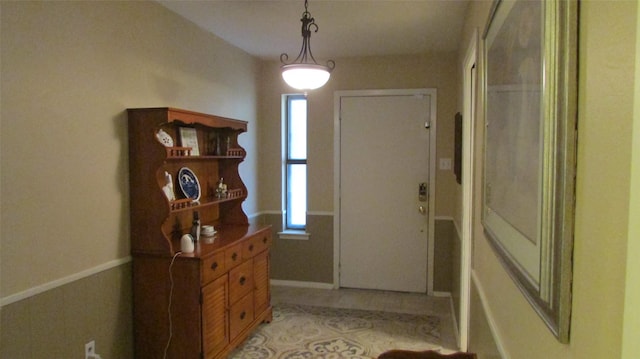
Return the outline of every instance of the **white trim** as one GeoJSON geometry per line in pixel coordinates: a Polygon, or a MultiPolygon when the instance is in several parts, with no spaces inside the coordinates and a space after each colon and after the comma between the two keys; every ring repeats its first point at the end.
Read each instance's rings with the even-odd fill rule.
{"type": "Polygon", "coordinates": [[[341,113],[341,96],[338,92],[334,92],[334,146],[333,150],[334,156],[333,160],[334,172],[334,196],[333,200],[335,217],[333,219],[334,237],[333,250],[333,284],[335,288],[340,288],[340,222],[340,192],[341,194],[340,179],[341,158],[340,149],[340,132],[341,128],[340,123],[341,113]]]}
{"type": "Polygon", "coordinates": [[[340,283],[339,269],[340,255],[340,151],[340,119],[341,97],[381,96],[427,95],[431,97],[429,124],[430,144],[429,155],[430,159],[429,164],[429,201],[428,205],[429,211],[427,262],[427,294],[432,296],[434,278],[435,216],[436,172],[437,130],[437,88],[418,88],[416,89],[400,89],[354,90],[334,91],[334,98],[334,220],[334,286],[339,289],[340,283]]]}
{"type": "MultiPolygon", "coordinates": [[[[450,301],[449,299],[451,315],[452,319],[453,331],[455,335],[456,342],[459,343],[461,342],[460,335],[459,324],[457,318],[455,314],[455,304],[453,298],[453,296],[450,296],[450,301]]],[[[467,352],[468,350],[467,349],[463,350],[461,348],[457,348],[461,351],[467,352]]]]}
{"type": "Polygon", "coordinates": [[[434,291],[432,295],[432,296],[442,298],[447,298],[449,299],[449,303],[453,330],[454,335],[455,333],[456,341],[459,342],[459,335],[458,324],[456,319],[455,310],[455,305],[453,300],[453,296],[451,292],[439,291],[434,291]]]}
{"type": "MultiPolygon", "coordinates": [[[[281,210],[263,210],[265,211],[260,211],[247,216],[250,219],[257,217],[261,215],[282,215],[284,212],[281,210]]],[[[316,216],[333,216],[335,212],[329,211],[307,211],[307,215],[316,216]]]]}
{"type": "Polygon", "coordinates": [[[452,297],[452,296],[451,292],[441,291],[433,291],[430,295],[430,296],[437,297],[452,297]]]}
{"type": "Polygon", "coordinates": [[[133,259],[129,256],[126,257],[110,261],[86,270],[37,286],[18,293],[6,296],[0,299],[0,307],[2,307],[19,301],[45,292],[50,290],[76,281],[130,262],[133,259]]]}
{"type": "Polygon", "coordinates": [[[252,214],[247,214],[247,218],[250,220],[265,214],[270,214],[262,211],[260,212],[256,212],[252,214]]]}
{"type": "Polygon", "coordinates": [[[279,232],[277,233],[279,239],[300,240],[307,240],[310,238],[311,234],[303,230],[302,231],[298,230],[284,230],[286,231],[279,232]]]}
{"type": "Polygon", "coordinates": [[[429,155],[430,159],[429,170],[429,204],[428,253],[427,291],[427,295],[433,292],[435,261],[435,201],[437,190],[436,184],[437,184],[436,178],[437,168],[436,164],[437,150],[437,89],[428,89],[427,92],[431,95],[429,132],[430,134],[430,144],[429,155]]]}
{"type": "Polygon", "coordinates": [[[300,281],[283,280],[271,279],[269,283],[273,286],[283,286],[301,288],[324,289],[336,289],[334,285],[331,283],[312,282],[300,281]]]}
{"type": "Polygon", "coordinates": [[[288,137],[287,130],[287,113],[288,109],[287,96],[294,95],[296,94],[282,94],[281,99],[281,119],[280,124],[281,136],[280,150],[281,148],[280,169],[280,185],[281,189],[280,194],[280,209],[277,213],[281,215],[281,228],[287,228],[286,219],[286,210],[287,206],[285,197],[287,192],[286,183],[286,156],[287,158],[286,150],[288,137]]]}
{"type": "Polygon", "coordinates": [[[264,210],[266,211],[262,211],[256,212],[247,216],[249,218],[247,219],[252,219],[262,215],[281,215],[282,213],[282,211],[278,210],[264,210]]]}
{"type": "Polygon", "coordinates": [[[309,211],[308,210],[307,215],[320,216],[333,216],[334,214],[334,212],[328,211],[309,211]]]}
{"type": "Polygon", "coordinates": [[[487,300],[485,292],[482,286],[480,281],[477,276],[476,272],[472,268],[471,273],[471,281],[474,285],[478,293],[483,310],[493,338],[501,358],[504,359],[510,359],[510,358],[505,349],[500,336],[498,334],[497,326],[493,318],[493,314],[489,307],[486,306],[487,300]]]}
{"type": "Polygon", "coordinates": [[[477,55],[478,31],[475,27],[470,40],[462,67],[463,77],[463,111],[462,116],[463,120],[462,133],[462,184],[462,199],[461,228],[456,228],[461,243],[460,294],[459,346],[462,351],[467,351],[469,343],[471,268],[473,225],[474,201],[474,192],[473,188],[475,180],[474,163],[475,158],[474,143],[477,88],[477,55]]]}
{"type": "Polygon", "coordinates": [[[454,228],[459,242],[463,241],[462,240],[462,234],[458,224],[455,220],[451,220],[453,221],[454,228]]]}
{"type": "Polygon", "coordinates": [[[451,216],[434,216],[434,220],[439,221],[454,221],[454,218],[451,216]]]}

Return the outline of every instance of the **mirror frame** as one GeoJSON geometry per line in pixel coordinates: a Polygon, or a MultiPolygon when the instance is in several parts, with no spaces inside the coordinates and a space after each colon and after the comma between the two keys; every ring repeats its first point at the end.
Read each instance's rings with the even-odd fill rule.
{"type": "MultiPolygon", "coordinates": [[[[493,40],[502,32],[507,32],[513,28],[502,26],[501,21],[507,18],[515,5],[524,1],[494,1],[483,37],[484,43],[484,61],[483,94],[485,121],[483,196],[482,221],[487,238],[504,267],[529,302],[561,344],[569,342],[571,316],[572,262],[575,208],[576,143],[577,137],[577,19],[578,1],[551,0],[534,2],[541,12],[540,61],[540,90],[529,103],[539,104],[539,116],[532,115],[539,129],[537,136],[539,154],[532,167],[538,174],[538,184],[536,200],[528,204],[532,206],[537,217],[526,219],[534,221],[536,250],[531,258],[529,252],[514,250],[525,237],[521,228],[512,228],[506,231],[496,225],[496,211],[492,210],[491,191],[499,191],[510,173],[502,173],[496,189],[487,171],[489,160],[495,159],[497,145],[486,141],[496,131],[490,126],[494,113],[487,110],[497,107],[497,96],[489,97],[492,79],[488,70],[495,63],[499,64],[494,70],[510,58],[501,58],[494,53],[489,53],[493,40]]],[[[505,145],[513,151],[525,151],[532,148],[513,140],[505,145]]],[[[508,171],[508,166],[495,165],[492,172],[508,171]]],[[[510,223],[503,221],[499,226],[510,227],[510,223]]],[[[514,201],[507,195],[503,202],[514,201]]],[[[525,88],[520,92],[530,91],[525,88]]]]}

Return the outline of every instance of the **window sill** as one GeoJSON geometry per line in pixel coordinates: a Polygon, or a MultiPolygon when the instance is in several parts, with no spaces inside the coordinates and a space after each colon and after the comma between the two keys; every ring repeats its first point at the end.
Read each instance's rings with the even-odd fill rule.
{"type": "Polygon", "coordinates": [[[310,234],[303,230],[286,230],[278,233],[279,240],[280,239],[303,240],[307,240],[310,238],[310,234]]]}

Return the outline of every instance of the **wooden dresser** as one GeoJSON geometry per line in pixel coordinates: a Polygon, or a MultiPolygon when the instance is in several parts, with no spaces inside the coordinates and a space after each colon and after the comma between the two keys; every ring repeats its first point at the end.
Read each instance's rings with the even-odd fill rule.
{"type": "Polygon", "coordinates": [[[237,136],[247,130],[247,122],[172,108],[128,109],[130,189],[131,251],[133,259],[134,339],[136,358],[166,358],[224,358],[248,336],[260,323],[271,321],[269,274],[269,251],[272,241],[271,226],[250,225],[241,205],[248,193],[239,175],[238,166],[245,156],[245,151],[238,145],[237,136]],[[190,231],[196,211],[202,225],[213,225],[217,232],[214,237],[201,237],[192,253],[180,253],[180,238],[190,231]],[[198,180],[197,191],[185,185],[186,191],[181,189],[179,176],[185,168],[198,180]],[[167,176],[173,183],[173,190],[167,191],[167,176]],[[181,136],[181,130],[186,128],[191,137],[181,136]],[[225,191],[220,192],[222,179],[225,191]]]}

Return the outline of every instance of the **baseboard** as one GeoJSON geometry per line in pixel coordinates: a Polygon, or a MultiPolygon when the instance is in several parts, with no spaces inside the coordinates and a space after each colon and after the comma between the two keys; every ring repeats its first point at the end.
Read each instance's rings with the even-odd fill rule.
{"type": "Polygon", "coordinates": [[[452,293],[448,292],[438,291],[434,291],[431,295],[435,297],[448,298],[451,314],[451,318],[452,322],[453,330],[458,346],[460,345],[459,329],[457,319],[455,312],[455,305],[453,299],[452,293]]]}
{"type": "Polygon", "coordinates": [[[438,291],[433,291],[433,293],[431,295],[435,297],[452,297],[451,293],[450,292],[438,291]]]}
{"type": "MultiPolygon", "coordinates": [[[[264,210],[266,211],[261,211],[250,214],[247,215],[249,219],[250,219],[263,215],[282,215],[283,213],[282,211],[278,210],[264,210]]],[[[335,212],[329,211],[307,211],[307,215],[314,216],[333,216],[335,212]]]]}
{"type": "Polygon", "coordinates": [[[449,299],[451,313],[453,329],[456,341],[459,349],[461,346],[461,342],[459,325],[457,320],[457,316],[455,304],[451,295],[449,299]]]}
{"type": "Polygon", "coordinates": [[[483,310],[493,338],[499,353],[502,359],[510,359],[505,350],[501,338],[498,334],[497,330],[497,326],[494,321],[492,311],[486,306],[487,300],[485,292],[478,278],[477,277],[476,273],[472,268],[471,273],[471,279],[478,293],[483,310]]]}
{"type": "Polygon", "coordinates": [[[271,279],[270,281],[271,285],[276,286],[283,286],[303,288],[324,289],[335,289],[333,283],[310,282],[304,281],[279,280],[276,279],[271,279]]]}

